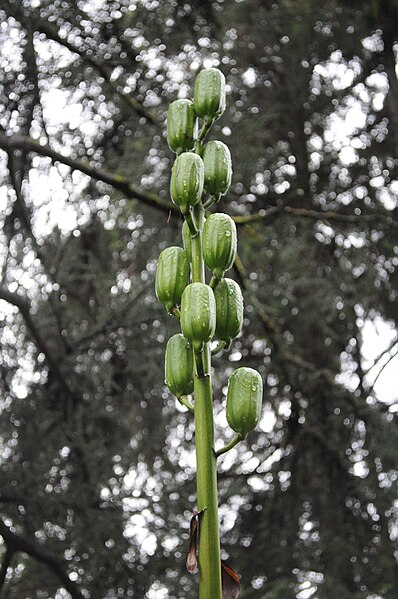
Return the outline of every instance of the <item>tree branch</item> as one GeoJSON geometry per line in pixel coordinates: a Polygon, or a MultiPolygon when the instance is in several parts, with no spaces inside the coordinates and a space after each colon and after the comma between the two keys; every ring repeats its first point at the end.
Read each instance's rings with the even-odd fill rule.
{"type": "Polygon", "coordinates": [[[391,354],[388,359],[387,361],[380,369],[372,384],[371,388],[369,389],[368,394],[371,395],[375,392],[374,391],[376,384],[384,370],[397,355],[398,353],[398,346],[391,354]]]}
{"type": "MultiPolygon", "coordinates": [[[[284,367],[284,362],[292,364],[300,369],[310,373],[313,379],[321,379],[333,388],[343,387],[336,382],[336,375],[338,374],[327,368],[320,368],[311,362],[300,357],[298,354],[286,349],[286,343],[283,337],[283,333],[279,329],[277,324],[271,315],[266,312],[261,302],[251,290],[247,280],[245,269],[238,254],[234,267],[242,287],[253,306],[255,312],[261,321],[265,330],[265,334],[273,349],[281,359],[283,368],[287,379],[289,378],[288,374],[284,367]]],[[[351,402],[355,403],[356,399],[353,394],[346,390],[349,395],[351,402]]]]}
{"type": "Polygon", "coordinates": [[[17,135],[10,136],[0,133],[0,148],[6,151],[12,149],[18,149],[27,152],[32,152],[39,155],[48,157],[52,159],[68,166],[73,170],[77,170],[89,176],[98,181],[101,181],[112,186],[123,193],[127,198],[139,200],[149,206],[159,209],[168,214],[172,212],[179,214],[179,210],[176,206],[154,194],[142,191],[130,183],[128,179],[120,175],[109,173],[100,169],[96,169],[90,166],[88,162],[77,160],[53,150],[49,145],[42,145],[29,137],[17,135]]]}
{"type": "Polygon", "coordinates": [[[148,110],[137,100],[130,94],[124,93],[110,78],[109,74],[100,61],[84,52],[81,48],[61,37],[58,32],[48,21],[44,20],[42,16],[37,16],[33,13],[25,14],[18,6],[8,3],[7,13],[12,16],[28,29],[34,30],[45,35],[47,39],[51,39],[71,52],[78,55],[80,59],[94,69],[104,80],[107,86],[115,93],[131,108],[140,116],[144,117],[153,124],[158,124],[157,120],[154,114],[148,110]]]}
{"type": "Polygon", "coordinates": [[[84,595],[80,591],[79,587],[75,583],[71,581],[64,565],[54,557],[53,553],[49,553],[41,548],[38,544],[22,537],[16,534],[0,519],[0,535],[2,536],[10,551],[15,552],[24,552],[34,559],[48,566],[55,574],[65,588],[71,595],[73,599],[84,599],[84,595]]]}
{"type": "MultiPolygon", "coordinates": [[[[101,181],[112,186],[123,193],[127,198],[140,200],[147,205],[158,209],[168,214],[170,213],[179,214],[180,212],[177,206],[153,193],[141,191],[126,178],[120,175],[109,173],[101,169],[95,169],[87,162],[69,157],[54,150],[49,145],[42,145],[29,137],[17,135],[10,136],[0,133],[0,147],[6,151],[17,149],[27,152],[32,152],[52,159],[66,165],[87,175],[98,181],[101,181]]],[[[251,215],[234,216],[233,219],[237,226],[272,220],[278,215],[283,214],[294,217],[300,217],[318,220],[349,223],[382,222],[398,230],[398,222],[386,214],[349,215],[331,211],[323,211],[300,208],[294,208],[284,205],[278,205],[251,215]]]]}
{"type": "Polygon", "coordinates": [[[332,221],[348,223],[382,222],[394,228],[398,229],[398,222],[393,220],[389,215],[377,213],[375,214],[354,215],[343,214],[331,211],[323,211],[300,208],[293,208],[290,206],[279,205],[260,212],[256,214],[240,216],[235,216],[234,220],[237,225],[241,225],[250,224],[261,221],[266,221],[275,216],[283,213],[287,215],[325,221],[332,221]]]}
{"type": "Polygon", "coordinates": [[[131,108],[140,116],[145,117],[151,124],[158,124],[156,117],[152,112],[143,107],[141,103],[130,94],[127,94],[120,90],[116,84],[111,80],[109,75],[103,65],[99,61],[83,52],[81,49],[66,39],[60,37],[57,31],[48,24],[44,22],[35,22],[35,28],[38,32],[43,33],[47,38],[56,42],[66,48],[71,52],[78,55],[82,61],[93,67],[104,80],[110,89],[115,93],[131,108]]]}
{"type": "Polygon", "coordinates": [[[394,52],[394,44],[396,40],[396,28],[392,20],[387,26],[383,28],[383,37],[384,49],[383,53],[384,57],[384,66],[388,81],[389,88],[386,99],[386,104],[389,115],[389,128],[391,136],[393,140],[393,144],[396,154],[398,151],[398,81],[396,71],[396,60],[394,52]]]}
{"type": "Polygon", "coordinates": [[[397,345],[398,341],[398,339],[395,337],[388,347],[380,353],[373,363],[365,372],[364,370],[364,375],[368,375],[373,368],[387,355],[390,354],[391,350],[397,345]]]}
{"type": "Polygon", "coordinates": [[[120,326],[120,324],[114,325],[115,319],[121,319],[122,323],[125,314],[140,298],[154,283],[150,281],[122,306],[118,308],[117,312],[112,311],[109,317],[103,321],[96,324],[91,330],[84,334],[75,341],[75,345],[81,349],[82,344],[85,344],[101,334],[106,334],[110,327],[112,331],[115,326],[120,326]]]}
{"type": "Polygon", "coordinates": [[[76,396],[71,389],[59,367],[57,361],[53,356],[45,340],[33,319],[32,320],[30,306],[26,299],[16,293],[12,293],[4,287],[0,287],[0,298],[18,308],[32,337],[36,343],[38,350],[44,354],[50,368],[67,392],[74,397],[76,396]]]}
{"type": "Polygon", "coordinates": [[[0,576],[0,592],[3,587],[6,581],[6,577],[8,569],[10,565],[13,554],[13,552],[7,545],[6,548],[3,561],[1,565],[0,576]]]}

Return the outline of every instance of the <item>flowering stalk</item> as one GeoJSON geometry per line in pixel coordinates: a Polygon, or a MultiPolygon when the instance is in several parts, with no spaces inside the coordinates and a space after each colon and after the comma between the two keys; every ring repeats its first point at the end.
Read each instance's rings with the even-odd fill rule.
{"type": "MultiPolygon", "coordinates": [[[[220,543],[219,538],[216,457],[214,451],[214,430],[211,373],[211,358],[208,342],[203,346],[203,374],[197,371],[194,377],[194,403],[197,474],[197,502],[199,511],[204,510],[200,522],[199,549],[199,599],[222,598],[221,583],[220,543]]],[[[202,236],[204,216],[204,207],[199,207],[194,210],[200,233],[192,240],[192,282],[205,282],[202,246],[202,236]]]]}
{"type": "Polygon", "coordinates": [[[167,129],[169,146],[177,155],[172,170],[170,189],[172,201],[179,206],[184,219],[182,234],[184,249],[177,247],[168,248],[160,254],[156,278],[156,295],[170,313],[180,321],[182,334],[173,335],[167,345],[165,363],[165,381],[170,390],[183,405],[194,412],[197,468],[197,496],[198,510],[191,524],[191,537],[187,565],[189,572],[195,571],[196,557],[196,542],[199,528],[199,599],[234,599],[238,597],[240,585],[236,572],[220,560],[216,459],[243,440],[257,423],[260,415],[262,396],[262,380],[257,372],[249,368],[239,368],[231,375],[227,399],[227,420],[237,435],[223,448],[215,452],[210,343],[215,336],[218,340],[216,352],[230,347],[232,340],[240,334],[243,321],[243,301],[239,284],[223,276],[232,266],[236,257],[237,241],[235,224],[227,214],[214,213],[205,218],[206,211],[228,191],[232,175],[231,158],[227,146],[218,140],[203,143],[214,122],[225,111],[225,79],[219,69],[203,69],[196,78],[194,100],[177,100],[169,106],[167,129]],[[207,285],[205,267],[209,268],[211,274],[207,285]],[[188,398],[193,393],[193,405],[188,398]]]}

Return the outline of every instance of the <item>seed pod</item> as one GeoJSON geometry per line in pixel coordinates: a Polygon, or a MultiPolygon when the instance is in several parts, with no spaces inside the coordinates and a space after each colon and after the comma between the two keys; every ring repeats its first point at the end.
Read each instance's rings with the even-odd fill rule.
{"type": "Polygon", "coordinates": [[[202,69],[197,76],[195,81],[194,96],[194,106],[196,114],[202,118],[206,118],[210,120],[219,118],[225,110],[226,101],[225,94],[225,78],[222,72],[216,68],[202,69]]]}
{"type": "Polygon", "coordinates": [[[225,194],[230,187],[232,175],[232,165],[230,152],[227,146],[222,141],[210,141],[205,145],[202,153],[202,157],[204,165],[204,189],[209,195],[218,197],[225,194]]]}
{"type": "Polygon", "coordinates": [[[188,340],[181,334],[175,334],[169,340],[167,344],[165,358],[165,382],[172,394],[179,398],[184,395],[190,395],[193,391],[193,352],[188,340]]]}
{"type": "Polygon", "coordinates": [[[193,103],[187,99],[180,99],[171,103],[168,108],[167,127],[167,137],[169,148],[178,154],[181,152],[192,149],[194,145],[195,113],[193,103]]]}
{"type": "Polygon", "coordinates": [[[214,292],[216,307],[216,329],[215,334],[219,339],[228,343],[240,334],[243,323],[243,299],[240,287],[236,282],[231,279],[226,278],[220,280],[214,292]]]}
{"type": "Polygon", "coordinates": [[[204,225],[203,232],[203,254],[206,265],[211,269],[215,276],[220,278],[233,264],[236,256],[237,246],[237,237],[235,224],[231,217],[223,213],[214,213],[208,217],[204,225]]]}
{"type": "Polygon", "coordinates": [[[234,371],[229,380],[227,398],[227,417],[228,423],[235,432],[240,433],[244,438],[252,430],[254,429],[260,417],[263,391],[263,384],[260,374],[252,368],[242,367],[234,371]]]}
{"type": "Polygon", "coordinates": [[[155,289],[157,298],[166,308],[169,313],[172,308],[180,303],[182,294],[185,288],[189,284],[190,264],[189,257],[186,251],[179,247],[169,247],[162,251],[159,257],[156,274],[156,282],[155,289]]]}
{"type": "Polygon", "coordinates": [[[185,288],[181,301],[181,326],[183,334],[193,345],[194,350],[198,351],[202,349],[204,343],[209,342],[215,332],[216,316],[216,310],[214,296],[212,289],[208,285],[201,283],[192,283],[185,288]]]}
{"type": "Polygon", "coordinates": [[[190,207],[196,205],[201,199],[203,190],[204,176],[204,168],[202,159],[197,154],[190,152],[185,152],[176,158],[172,170],[170,188],[171,198],[174,203],[179,206],[181,211],[184,215],[188,214],[190,207]]]}

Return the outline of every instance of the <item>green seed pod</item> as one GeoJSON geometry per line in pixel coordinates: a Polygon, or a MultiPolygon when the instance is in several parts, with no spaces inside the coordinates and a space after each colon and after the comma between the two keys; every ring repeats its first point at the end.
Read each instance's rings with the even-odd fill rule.
{"type": "Polygon", "coordinates": [[[203,254],[205,263],[212,271],[216,277],[222,277],[225,271],[231,268],[235,260],[237,248],[237,237],[235,224],[231,217],[223,213],[214,213],[208,217],[204,225],[203,232],[203,254]]]}
{"type": "Polygon", "coordinates": [[[214,292],[216,307],[216,329],[215,334],[219,339],[228,343],[240,334],[243,323],[243,299],[240,287],[236,282],[231,279],[226,278],[220,280],[214,292]]]}
{"type": "Polygon", "coordinates": [[[185,152],[176,158],[172,170],[170,188],[171,198],[174,203],[180,207],[181,212],[185,215],[189,213],[190,207],[196,205],[201,199],[204,181],[204,168],[202,159],[197,154],[190,152],[185,152]]]}
{"type": "Polygon", "coordinates": [[[155,289],[157,298],[166,308],[169,313],[172,308],[180,303],[182,294],[185,288],[189,283],[190,263],[188,254],[181,247],[169,247],[162,251],[159,257],[156,274],[156,282],[155,289]]]}
{"type": "Polygon", "coordinates": [[[192,149],[194,145],[195,113],[193,103],[187,99],[180,99],[173,102],[169,105],[167,121],[167,137],[169,148],[178,154],[181,152],[192,149]]]}
{"type": "Polygon", "coordinates": [[[181,326],[183,334],[193,345],[194,350],[198,351],[202,349],[204,343],[209,342],[215,332],[216,318],[216,311],[214,295],[212,290],[208,285],[201,283],[192,283],[186,287],[183,293],[181,301],[181,326]]]}
{"type": "Polygon", "coordinates": [[[201,118],[216,119],[220,117],[224,111],[226,106],[225,89],[225,78],[222,72],[216,68],[202,69],[198,74],[195,81],[194,96],[194,106],[196,114],[201,118]]]}
{"type": "Polygon", "coordinates": [[[169,340],[167,344],[165,356],[165,382],[172,394],[179,398],[184,395],[192,394],[194,385],[193,378],[193,352],[188,340],[181,334],[175,334],[169,340]]]}
{"type": "Polygon", "coordinates": [[[204,189],[209,195],[218,197],[225,194],[230,187],[232,175],[232,165],[230,152],[227,146],[222,141],[210,141],[205,145],[202,153],[202,157],[204,165],[204,189]]]}
{"type": "Polygon", "coordinates": [[[228,423],[235,432],[239,433],[244,437],[255,428],[260,418],[263,392],[263,383],[260,375],[255,369],[244,367],[234,371],[229,380],[227,398],[227,417],[228,423]]]}

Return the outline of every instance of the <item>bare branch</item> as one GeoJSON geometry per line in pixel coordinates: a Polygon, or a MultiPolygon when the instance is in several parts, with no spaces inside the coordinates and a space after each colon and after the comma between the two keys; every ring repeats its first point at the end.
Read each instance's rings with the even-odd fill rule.
{"type": "Polygon", "coordinates": [[[86,344],[99,335],[107,333],[107,332],[111,326],[111,329],[120,325],[114,322],[118,323],[120,319],[123,320],[125,314],[153,284],[153,281],[150,281],[145,285],[132,297],[122,306],[118,308],[117,313],[111,312],[110,316],[103,321],[98,323],[89,331],[76,340],[75,345],[81,349],[82,344],[86,344]]]}
{"type": "MultiPolygon", "coordinates": [[[[57,152],[47,145],[42,145],[28,137],[16,135],[10,136],[0,133],[0,147],[7,151],[14,149],[19,149],[26,152],[32,152],[62,163],[91,177],[97,181],[101,181],[112,186],[123,193],[127,198],[140,200],[147,205],[158,209],[168,214],[172,213],[179,214],[179,209],[173,204],[161,198],[156,194],[142,191],[135,186],[125,177],[92,167],[88,162],[72,158],[57,152]]],[[[333,211],[323,211],[298,208],[293,208],[289,206],[279,205],[255,214],[242,216],[234,216],[233,219],[237,225],[244,225],[262,221],[270,221],[280,214],[285,214],[290,216],[307,218],[324,221],[332,221],[349,223],[382,222],[394,228],[398,228],[398,223],[386,214],[358,215],[341,214],[333,211]]]]}
{"type": "Polygon", "coordinates": [[[34,559],[48,566],[55,574],[65,588],[71,595],[73,599],[85,599],[76,583],[72,582],[67,574],[65,565],[60,561],[55,558],[53,553],[49,553],[36,543],[22,537],[13,532],[1,519],[0,521],[0,535],[2,536],[10,551],[15,552],[24,552],[34,559]]]}
{"type": "Polygon", "coordinates": [[[398,228],[398,222],[393,220],[389,215],[377,213],[373,214],[354,215],[352,214],[343,214],[331,211],[324,211],[299,208],[293,208],[290,206],[279,205],[260,212],[256,214],[241,216],[235,216],[234,220],[237,225],[241,225],[250,224],[261,221],[266,221],[278,214],[285,214],[290,216],[307,218],[324,221],[331,221],[347,223],[363,223],[382,222],[394,228],[398,228]]]}
{"type": "Polygon", "coordinates": [[[31,316],[31,311],[30,306],[27,300],[17,293],[13,293],[4,287],[0,287],[0,298],[9,303],[17,307],[22,316],[29,331],[37,346],[38,350],[44,354],[50,368],[67,392],[74,397],[75,396],[59,367],[57,361],[48,347],[46,342],[39,329],[31,316]]]}
{"type": "Polygon", "coordinates": [[[380,369],[372,384],[372,385],[368,393],[371,395],[373,394],[376,384],[379,379],[381,375],[385,369],[397,355],[398,353],[398,347],[396,347],[395,351],[392,352],[389,357],[387,361],[380,369]]]}
{"type": "Polygon", "coordinates": [[[398,341],[396,337],[395,337],[388,347],[380,353],[373,363],[364,373],[365,375],[369,374],[372,369],[387,355],[390,354],[391,350],[397,345],[398,341]]]}
{"type": "Polygon", "coordinates": [[[12,149],[18,149],[27,152],[32,152],[39,155],[48,157],[55,161],[62,163],[91,177],[97,181],[101,181],[112,186],[123,193],[127,198],[139,200],[149,206],[159,209],[168,214],[172,212],[179,214],[179,210],[177,207],[155,194],[141,191],[135,186],[125,177],[94,168],[87,162],[75,159],[57,152],[47,145],[42,145],[28,137],[16,135],[10,136],[0,133],[0,148],[6,151],[12,149]]]}
{"type": "Polygon", "coordinates": [[[66,39],[62,38],[54,27],[40,15],[35,16],[34,12],[26,14],[16,5],[8,4],[7,13],[15,18],[29,30],[33,30],[44,34],[47,38],[52,40],[66,48],[71,52],[78,55],[80,59],[94,69],[104,80],[107,86],[115,93],[127,104],[129,108],[134,110],[138,115],[144,117],[153,124],[159,124],[154,114],[148,110],[135,98],[131,94],[127,94],[120,89],[110,78],[110,76],[101,62],[66,39]]]}
{"type": "Polygon", "coordinates": [[[386,106],[389,118],[389,128],[396,154],[398,151],[398,82],[396,68],[396,60],[394,50],[394,45],[396,41],[396,27],[392,20],[387,27],[383,27],[383,37],[384,49],[383,53],[384,63],[384,67],[388,80],[388,85],[389,87],[386,99],[386,106]]]}
{"type": "Polygon", "coordinates": [[[7,545],[3,561],[1,565],[0,574],[0,592],[3,587],[6,581],[6,577],[8,569],[10,565],[13,554],[13,552],[7,545]]]}
{"type": "Polygon", "coordinates": [[[42,21],[35,24],[35,27],[38,32],[45,34],[48,39],[51,39],[66,48],[71,52],[76,54],[86,63],[93,67],[104,80],[110,89],[115,93],[131,108],[140,116],[144,117],[153,124],[158,124],[157,120],[154,114],[142,106],[142,104],[131,95],[125,93],[111,80],[109,75],[103,66],[102,63],[85,53],[79,48],[67,40],[59,36],[57,31],[48,24],[42,21]]]}

